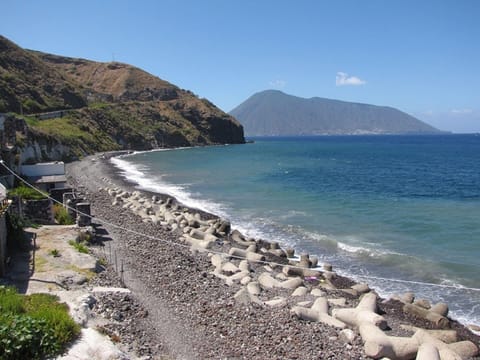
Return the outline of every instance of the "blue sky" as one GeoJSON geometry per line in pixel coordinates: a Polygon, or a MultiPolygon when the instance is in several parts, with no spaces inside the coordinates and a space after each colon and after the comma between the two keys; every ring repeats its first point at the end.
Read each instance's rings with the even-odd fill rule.
{"type": "Polygon", "coordinates": [[[119,61],[134,65],[210,100],[225,111],[229,111],[256,92],[268,89],[278,89],[290,94],[303,97],[322,97],[396,107],[443,130],[458,132],[480,132],[480,0],[411,1],[311,0],[286,1],[282,0],[161,0],[153,1],[102,0],[63,1],[43,0],[1,0],[2,18],[0,22],[0,33],[23,47],[51,53],[100,61],[119,61]]]}

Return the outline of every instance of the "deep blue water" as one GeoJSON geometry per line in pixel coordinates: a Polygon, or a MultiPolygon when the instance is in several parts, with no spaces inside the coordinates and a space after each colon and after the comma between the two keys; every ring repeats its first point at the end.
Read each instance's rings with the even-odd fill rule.
{"type": "Polygon", "coordinates": [[[229,218],[235,227],[250,235],[278,241],[295,247],[298,251],[316,254],[323,261],[333,263],[338,272],[367,282],[385,296],[410,290],[434,302],[445,301],[449,303],[454,316],[465,322],[480,324],[480,290],[480,263],[480,136],[471,135],[412,136],[345,136],[278,138],[256,138],[254,144],[181,149],[140,153],[113,161],[125,171],[126,176],[145,189],[172,194],[185,203],[229,218]]]}

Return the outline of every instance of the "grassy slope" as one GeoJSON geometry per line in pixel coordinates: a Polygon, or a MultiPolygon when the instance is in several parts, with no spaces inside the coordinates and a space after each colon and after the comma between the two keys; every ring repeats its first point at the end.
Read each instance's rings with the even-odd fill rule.
{"type": "Polygon", "coordinates": [[[68,157],[102,151],[122,149],[149,149],[161,146],[179,146],[243,142],[243,129],[235,119],[217,108],[213,104],[133,66],[119,63],[102,63],[81,59],[62,57],[29,50],[23,50],[0,35],[0,112],[11,111],[15,113],[24,112],[31,134],[27,142],[35,140],[46,143],[60,143],[70,147],[72,153],[68,157]],[[71,109],[65,117],[36,121],[30,114],[58,109],[71,109]]]}

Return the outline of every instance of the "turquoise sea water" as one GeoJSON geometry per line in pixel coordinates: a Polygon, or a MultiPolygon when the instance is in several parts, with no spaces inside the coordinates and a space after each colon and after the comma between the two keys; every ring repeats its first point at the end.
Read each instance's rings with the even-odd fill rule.
{"type": "Polygon", "coordinates": [[[257,138],[253,144],[181,149],[138,153],[113,160],[123,171],[124,175],[144,189],[173,195],[186,204],[218,214],[231,220],[234,226],[249,235],[282,242],[295,247],[299,251],[318,255],[321,261],[332,263],[339,273],[367,282],[385,296],[410,290],[432,302],[443,301],[449,303],[452,315],[463,322],[480,324],[480,203],[480,135],[444,135],[438,136],[346,136],[286,138],[257,138]]]}

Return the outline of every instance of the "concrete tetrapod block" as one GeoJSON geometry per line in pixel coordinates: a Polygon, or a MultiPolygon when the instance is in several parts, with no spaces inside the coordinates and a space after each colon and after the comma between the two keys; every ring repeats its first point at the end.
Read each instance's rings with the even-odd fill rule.
{"type": "MultiPolygon", "coordinates": [[[[467,340],[468,341],[462,341],[449,344],[446,344],[450,351],[451,350],[458,354],[463,359],[469,359],[473,357],[475,357],[479,354],[479,350],[477,346],[472,342],[467,340]]],[[[442,358],[444,351],[443,349],[439,351],[442,358]]]]}
{"type": "Polygon", "coordinates": [[[279,280],[280,281],[284,281],[289,279],[289,277],[282,273],[279,273],[275,275],[275,278],[279,280]]]}
{"type": "Polygon", "coordinates": [[[415,302],[414,300],[413,304],[421,307],[426,309],[430,309],[431,307],[431,306],[430,302],[426,299],[415,299],[415,302]]]}
{"type": "Polygon", "coordinates": [[[221,271],[228,274],[234,274],[240,271],[240,270],[237,266],[230,262],[227,262],[223,264],[221,268],[221,271]]]}
{"type": "Polygon", "coordinates": [[[440,302],[430,307],[430,311],[431,311],[445,317],[448,315],[449,309],[448,305],[445,303],[440,302]]]}
{"type": "Polygon", "coordinates": [[[228,220],[220,219],[219,219],[217,227],[217,232],[226,234],[230,233],[231,228],[231,224],[228,220]]]}
{"type": "MultiPolygon", "coordinates": [[[[226,284],[230,286],[237,280],[241,283],[245,277],[248,277],[249,271],[242,270],[242,269],[234,264],[230,262],[224,262],[221,256],[217,254],[211,255],[211,262],[215,267],[213,274],[217,277],[225,280],[226,284]],[[223,274],[227,273],[228,275],[223,274]]],[[[245,269],[245,264],[241,267],[245,269]]],[[[247,284],[250,280],[244,282],[247,284]]]]}
{"type": "Polygon", "coordinates": [[[420,346],[418,351],[415,360],[441,360],[440,355],[438,350],[434,345],[427,343],[425,343],[420,346]]]}
{"type": "Polygon", "coordinates": [[[240,280],[240,284],[246,286],[244,285],[248,285],[251,281],[252,283],[252,278],[248,275],[247,275],[240,280]]]}
{"type": "Polygon", "coordinates": [[[247,305],[252,302],[262,306],[265,304],[263,302],[259,300],[257,296],[250,293],[249,292],[246,287],[242,287],[234,296],[235,301],[240,304],[245,305],[247,305]]]}
{"type": "Polygon", "coordinates": [[[417,341],[412,338],[387,336],[384,332],[371,322],[364,322],[359,325],[359,332],[364,343],[364,350],[367,356],[376,359],[386,358],[400,360],[406,360],[413,359],[418,351],[419,345],[417,341]]]}
{"type": "Polygon", "coordinates": [[[404,312],[412,314],[429,321],[433,323],[437,328],[445,328],[449,326],[449,320],[445,317],[436,312],[432,311],[432,309],[426,309],[417,305],[411,304],[406,304],[402,307],[404,312]]]}
{"type": "Polygon", "coordinates": [[[261,290],[260,286],[258,282],[249,282],[246,287],[249,293],[253,295],[259,295],[261,291],[261,290]]]}
{"type": "Polygon", "coordinates": [[[209,240],[200,240],[192,237],[186,234],[184,234],[183,237],[184,238],[186,243],[189,244],[192,248],[193,249],[198,249],[203,250],[209,248],[209,246],[215,241],[209,240]]]}
{"type": "Polygon", "coordinates": [[[450,330],[424,329],[417,327],[409,325],[400,325],[401,328],[410,331],[415,332],[419,330],[423,330],[435,338],[440,340],[447,344],[456,342],[458,341],[457,332],[454,330],[450,330]]]}
{"type": "Polygon", "coordinates": [[[359,294],[363,294],[369,292],[370,290],[368,284],[360,283],[358,284],[356,284],[351,287],[354,290],[359,294]]]}
{"type": "Polygon", "coordinates": [[[202,240],[215,241],[219,239],[215,236],[206,232],[201,231],[198,229],[192,229],[190,232],[190,236],[197,239],[202,240]]]}
{"type": "Polygon", "coordinates": [[[295,290],[291,295],[292,296],[303,296],[307,294],[308,293],[308,289],[306,287],[302,286],[301,286],[296,289],[295,290]]]}
{"type": "Polygon", "coordinates": [[[230,235],[230,239],[235,243],[239,245],[247,247],[253,244],[256,244],[255,241],[250,241],[245,239],[245,237],[237,230],[233,230],[230,235]]]}
{"type": "Polygon", "coordinates": [[[243,250],[238,248],[232,247],[229,252],[229,256],[230,255],[237,258],[246,259],[246,260],[256,262],[261,261],[265,261],[265,257],[262,255],[254,252],[243,250]]]}
{"type": "Polygon", "coordinates": [[[286,305],[286,299],[282,297],[276,297],[276,298],[266,301],[265,300],[265,304],[271,307],[278,307],[286,305]]]}
{"type": "Polygon", "coordinates": [[[258,277],[258,281],[262,287],[267,288],[274,288],[295,289],[303,284],[303,280],[300,278],[292,278],[288,280],[283,281],[279,281],[267,273],[263,273],[258,277]]]}
{"type": "Polygon", "coordinates": [[[344,298],[335,298],[331,299],[328,299],[328,301],[329,305],[336,306],[342,306],[340,307],[346,306],[346,299],[344,298]]]}
{"type": "Polygon", "coordinates": [[[322,278],[322,272],[316,270],[305,268],[298,267],[294,266],[284,266],[282,270],[283,273],[288,276],[292,276],[311,277],[317,277],[318,279],[322,278]]]}
{"type": "Polygon", "coordinates": [[[278,257],[286,258],[287,256],[284,250],[280,249],[270,249],[266,251],[278,257]]]}
{"type": "Polygon", "coordinates": [[[288,259],[289,258],[293,258],[295,254],[295,250],[292,248],[288,248],[285,251],[288,259]]]}
{"type": "Polygon", "coordinates": [[[213,254],[215,255],[212,255],[210,260],[211,260],[212,265],[216,268],[216,270],[220,271],[222,266],[223,260],[221,256],[217,254],[213,254]]]}
{"type": "Polygon", "coordinates": [[[419,344],[429,343],[435,346],[439,351],[441,360],[449,360],[456,359],[454,360],[468,359],[477,355],[478,353],[478,348],[473,342],[469,341],[464,341],[456,342],[451,344],[447,344],[429,334],[427,331],[420,329],[411,337],[419,344]]]}
{"type": "Polygon", "coordinates": [[[316,288],[315,288],[311,290],[311,295],[317,297],[325,296],[326,293],[320,289],[316,288]]]}
{"type": "Polygon", "coordinates": [[[242,271],[250,272],[250,266],[247,260],[242,260],[239,264],[238,268],[242,271]]]}
{"type": "Polygon", "coordinates": [[[377,302],[377,295],[373,293],[366,293],[361,299],[359,303],[356,308],[333,309],[332,314],[335,318],[340,320],[353,327],[358,327],[364,323],[369,323],[379,327],[382,329],[387,329],[387,323],[385,319],[381,316],[376,313],[377,309],[376,300],[377,302]]]}
{"type": "Polygon", "coordinates": [[[249,272],[248,272],[241,271],[226,277],[226,283],[230,286],[235,282],[233,281],[238,281],[241,283],[243,279],[249,275],[249,272]]]}
{"type": "Polygon", "coordinates": [[[347,325],[343,322],[334,318],[328,314],[328,303],[326,297],[317,298],[311,308],[309,308],[298,306],[293,307],[291,311],[293,313],[300,319],[313,322],[320,322],[336,328],[344,329],[347,325]]]}

